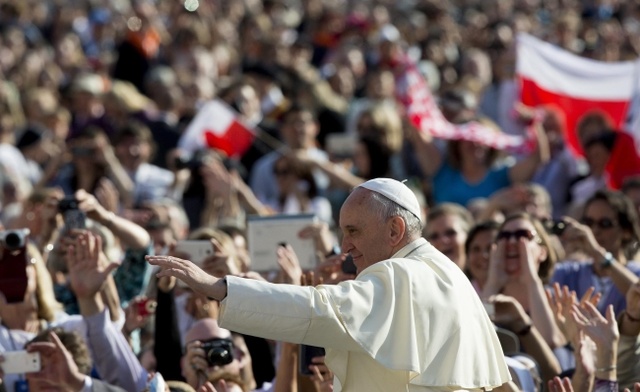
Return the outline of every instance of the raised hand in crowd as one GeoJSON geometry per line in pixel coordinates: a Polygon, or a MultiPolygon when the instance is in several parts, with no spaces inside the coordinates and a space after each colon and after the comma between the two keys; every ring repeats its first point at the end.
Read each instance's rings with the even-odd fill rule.
{"type": "Polygon", "coordinates": [[[313,239],[317,253],[321,254],[324,257],[330,253],[333,249],[333,245],[335,242],[332,234],[327,223],[322,221],[318,221],[305,227],[298,232],[298,236],[303,239],[313,239]]]}
{"type": "Polygon", "coordinates": [[[589,287],[578,303],[575,291],[570,291],[567,285],[560,287],[559,283],[554,283],[553,288],[553,296],[550,290],[546,290],[547,299],[553,311],[556,323],[563,333],[569,342],[576,342],[578,331],[578,325],[572,319],[571,313],[574,305],[582,307],[588,302],[596,307],[602,295],[601,293],[595,293],[595,287],[589,287]]]}
{"type": "Polygon", "coordinates": [[[86,375],[80,372],[71,354],[64,346],[56,334],[52,331],[49,335],[49,342],[36,342],[29,344],[26,351],[39,353],[41,360],[41,371],[33,373],[27,373],[26,377],[31,387],[32,388],[41,390],[50,389],[73,392],[78,392],[84,389],[86,375]]]}
{"type": "Polygon", "coordinates": [[[316,388],[317,392],[333,392],[333,380],[334,376],[330,369],[325,365],[325,356],[320,356],[312,358],[312,365],[309,366],[314,374],[310,377],[316,388]]]}
{"type": "Polygon", "coordinates": [[[238,276],[241,272],[240,268],[237,261],[237,257],[233,249],[228,249],[224,246],[215,237],[210,239],[213,249],[213,255],[205,259],[202,263],[202,269],[209,274],[218,277],[223,277],[227,275],[233,275],[238,276]]]}
{"type": "Polygon", "coordinates": [[[100,236],[88,231],[83,230],[76,233],[73,243],[67,247],[66,260],[69,272],[69,281],[72,289],[79,301],[80,307],[84,316],[92,315],[101,311],[103,305],[101,297],[98,294],[113,270],[118,267],[118,264],[107,259],[106,255],[102,251],[102,240],[100,236]]]}
{"type": "Polygon", "coordinates": [[[186,344],[185,355],[183,359],[182,374],[185,378],[185,380],[189,385],[194,386],[202,385],[202,378],[206,373],[209,366],[206,358],[206,354],[202,347],[203,343],[197,340],[186,344]]]}
{"type": "Polygon", "coordinates": [[[279,276],[279,282],[288,284],[301,285],[303,272],[296,254],[292,246],[288,244],[281,244],[276,251],[277,261],[280,267],[279,276]]]}
{"type": "Polygon", "coordinates": [[[485,299],[500,292],[502,288],[506,285],[509,280],[509,276],[506,271],[505,265],[506,241],[497,241],[496,245],[493,246],[490,254],[487,281],[484,286],[481,296],[485,299]]]}
{"type": "Polygon", "coordinates": [[[145,249],[150,243],[151,239],[148,232],[141,226],[110,211],[101,204],[95,196],[81,189],[77,191],[74,195],[80,210],[84,211],[88,218],[93,220],[108,228],[121,241],[125,248],[140,249],[145,249]]]}
{"type": "Polygon", "coordinates": [[[149,321],[151,316],[155,313],[156,301],[150,299],[144,296],[139,296],[130,301],[124,311],[125,313],[125,322],[121,332],[128,338],[132,332],[145,326],[149,321]]]}
{"type": "Polygon", "coordinates": [[[574,389],[572,385],[571,380],[567,377],[562,378],[558,377],[554,377],[553,379],[548,381],[548,386],[549,392],[574,392],[574,389]]]}
{"type": "MultiPolygon", "coordinates": [[[[620,337],[613,307],[613,305],[608,305],[605,318],[592,303],[586,302],[583,308],[575,304],[572,309],[572,319],[579,327],[584,345],[584,339],[588,338],[595,343],[596,349],[592,365],[581,366],[586,371],[593,371],[593,374],[587,374],[588,377],[574,377],[574,383],[578,382],[582,385],[586,378],[594,377],[599,380],[616,381],[617,356],[618,342],[620,337]]],[[[584,361],[589,350],[585,350],[581,358],[584,361]]]]}

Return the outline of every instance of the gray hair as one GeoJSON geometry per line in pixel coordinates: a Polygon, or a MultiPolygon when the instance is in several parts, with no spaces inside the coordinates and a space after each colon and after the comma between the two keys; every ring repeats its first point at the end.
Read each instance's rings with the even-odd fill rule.
{"type": "Polygon", "coordinates": [[[408,210],[386,197],[372,190],[369,202],[373,204],[378,204],[372,210],[381,221],[386,221],[393,217],[398,216],[404,220],[406,228],[405,232],[405,236],[412,240],[421,236],[422,235],[423,225],[420,219],[408,210]]]}

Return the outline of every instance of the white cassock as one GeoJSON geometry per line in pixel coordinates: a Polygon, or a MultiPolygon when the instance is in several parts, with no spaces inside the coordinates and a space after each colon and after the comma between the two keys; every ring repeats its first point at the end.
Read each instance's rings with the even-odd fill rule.
{"type": "Polygon", "coordinates": [[[334,391],[440,391],[492,389],[510,380],[509,372],[494,328],[469,280],[457,266],[421,237],[401,249],[391,259],[379,262],[363,270],[356,279],[338,284],[307,287],[274,284],[234,277],[227,277],[228,293],[222,303],[219,321],[222,327],[245,334],[271,339],[326,347],[326,364],[335,374],[334,391]]]}

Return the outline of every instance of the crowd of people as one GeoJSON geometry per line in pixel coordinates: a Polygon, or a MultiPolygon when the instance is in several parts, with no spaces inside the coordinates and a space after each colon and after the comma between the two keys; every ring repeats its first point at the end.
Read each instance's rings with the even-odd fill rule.
{"type": "MultiPolygon", "coordinates": [[[[292,330],[252,334],[261,328],[223,328],[219,325],[248,304],[233,298],[233,289],[264,280],[283,285],[315,286],[320,299],[357,292],[367,266],[391,257],[399,248],[351,271],[341,268],[357,251],[343,217],[356,218],[341,208],[363,183],[380,178],[403,180],[417,198],[422,236],[465,275],[493,322],[512,380],[495,390],[606,391],[632,389],[640,379],[640,175],[640,171],[611,165],[615,144],[630,142],[601,110],[584,115],[575,129],[566,129],[565,112],[557,106],[527,107],[518,103],[517,34],[528,33],[576,55],[607,62],[634,60],[640,56],[640,1],[586,0],[351,0],[242,0],[5,0],[0,5],[0,251],[0,366],[6,353],[23,349],[41,354],[42,372],[0,374],[0,391],[103,390],[331,391],[387,382],[383,372],[367,376],[368,384],[343,384],[348,377],[321,354],[300,369],[300,342],[328,343],[321,338],[300,337],[292,330]],[[400,59],[410,58],[424,76],[445,118],[455,125],[477,120],[491,130],[515,135],[534,122],[534,147],[524,153],[499,150],[477,140],[443,140],[413,126],[396,95],[400,59]],[[274,248],[279,271],[255,271],[247,236],[247,217],[313,213],[318,220],[299,234],[315,246],[317,268],[303,271],[291,245],[274,248]],[[230,155],[217,148],[186,151],[180,148],[181,137],[205,102],[223,101],[256,136],[249,148],[230,155]],[[195,259],[176,246],[185,240],[208,241],[212,251],[197,264],[210,276],[229,279],[230,298],[216,297],[188,280],[147,262],[148,255],[195,259]],[[26,236],[18,248],[27,266],[22,295],[15,299],[7,261],[17,256],[6,235],[26,236]],[[577,135],[577,149],[566,143],[569,133],[577,135]]],[[[328,349],[349,347],[350,341],[338,339],[328,349]]],[[[254,312],[264,302],[247,294],[254,312]]],[[[356,316],[343,321],[345,331],[353,329],[356,316]]],[[[389,364],[370,352],[366,360],[389,364]]],[[[417,384],[429,378],[410,373],[417,384]]],[[[350,376],[366,373],[365,365],[350,376]]]]}

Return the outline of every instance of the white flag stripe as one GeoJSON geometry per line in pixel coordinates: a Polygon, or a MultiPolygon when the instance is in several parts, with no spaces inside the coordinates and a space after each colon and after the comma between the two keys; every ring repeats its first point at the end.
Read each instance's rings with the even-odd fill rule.
{"type": "Polygon", "coordinates": [[[206,146],[203,134],[203,130],[207,129],[212,131],[216,135],[223,135],[231,125],[235,118],[235,113],[222,102],[217,100],[208,102],[201,108],[188,126],[180,139],[178,146],[181,149],[188,152],[193,152],[206,146]]]}
{"type": "Polygon", "coordinates": [[[517,73],[523,77],[532,80],[540,87],[550,92],[581,99],[603,101],[625,101],[630,99],[634,89],[636,65],[635,61],[612,63],[601,62],[580,57],[553,45],[526,34],[519,34],[518,40],[517,73]]]}

